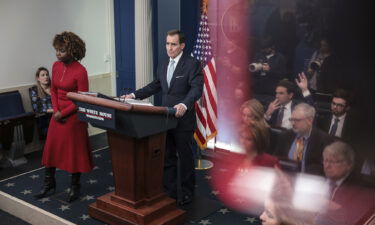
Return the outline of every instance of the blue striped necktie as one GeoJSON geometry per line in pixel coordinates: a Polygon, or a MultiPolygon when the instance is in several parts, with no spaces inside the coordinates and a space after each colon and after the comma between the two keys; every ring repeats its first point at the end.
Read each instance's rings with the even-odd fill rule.
{"type": "Polygon", "coordinates": [[[170,87],[170,83],[173,76],[174,71],[175,67],[175,61],[173,60],[171,60],[168,67],[167,75],[167,79],[168,87],[170,87]]]}

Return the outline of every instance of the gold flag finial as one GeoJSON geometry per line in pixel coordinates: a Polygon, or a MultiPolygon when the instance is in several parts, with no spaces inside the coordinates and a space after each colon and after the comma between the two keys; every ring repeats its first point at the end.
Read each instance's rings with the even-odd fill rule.
{"type": "Polygon", "coordinates": [[[206,14],[207,14],[208,10],[208,1],[210,0],[203,0],[202,7],[202,12],[206,14]]]}

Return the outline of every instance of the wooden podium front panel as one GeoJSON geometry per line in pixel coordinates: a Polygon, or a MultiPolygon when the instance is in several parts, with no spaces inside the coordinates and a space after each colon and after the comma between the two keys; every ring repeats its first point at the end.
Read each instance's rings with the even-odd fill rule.
{"type": "Polygon", "coordinates": [[[151,201],[163,193],[162,188],[162,180],[164,160],[165,138],[165,133],[162,133],[139,139],[126,136],[109,131],[108,132],[108,139],[111,151],[113,172],[115,183],[115,194],[120,197],[129,201],[128,203],[134,207],[138,207],[144,204],[148,201],[151,201]]]}

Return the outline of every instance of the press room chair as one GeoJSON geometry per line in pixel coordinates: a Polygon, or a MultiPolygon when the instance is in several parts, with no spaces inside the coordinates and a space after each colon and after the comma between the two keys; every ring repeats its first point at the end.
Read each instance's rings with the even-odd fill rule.
{"type": "Polygon", "coordinates": [[[3,157],[0,162],[0,167],[8,167],[12,166],[14,167],[26,163],[27,161],[24,155],[25,144],[31,142],[33,138],[34,128],[35,121],[33,112],[25,112],[23,105],[21,96],[18,90],[9,92],[0,93],[0,148],[3,152],[3,157]]]}

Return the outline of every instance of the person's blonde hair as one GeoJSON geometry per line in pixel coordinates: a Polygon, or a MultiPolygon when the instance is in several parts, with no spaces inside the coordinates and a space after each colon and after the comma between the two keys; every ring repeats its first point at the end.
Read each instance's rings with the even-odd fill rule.
{"type": "Polygon", "coordinates": [[[263,106],[258,100],[254,99],[250,99],[242,104],[240,110],[243,111],[243,109],[248,108],[252,113],[254,117],[254,120],[264,124],[265,125],[267,125],[267,123],[264,117],[264,108],[263,106]]]}
{"type": "MultiPolygon", "coordinates": [[[[49,72],[47,68],[43,67],[39,67],[36,72],[35,76],[36,82],[37,92],[38,92],[37,94],[39,98],[45,98],[46,96],[46,94],[40,83],[38,79],[39,77],[40,72],[42,71],[46,71],[48,76],[49,76],[49,72]]],[[[49,81],[48,86],[50,86],[50,82],[51,82],[49,78],[49,81]]]]}
{"type": "Polygon", "coordinates": [[[264,117],[264,108],[263,106],[258,100],[254,99],[250,99],[242,104],[241,108],[241,112],[243,109],[247,108],[251,111],[253,116],[254,116],[254,122],[249,126],[247,126],[250,133],[253,139],[256,149],[258,153],[264,152],[269,147],[270,143],[270,134],[269,127],[264,117]]]}

